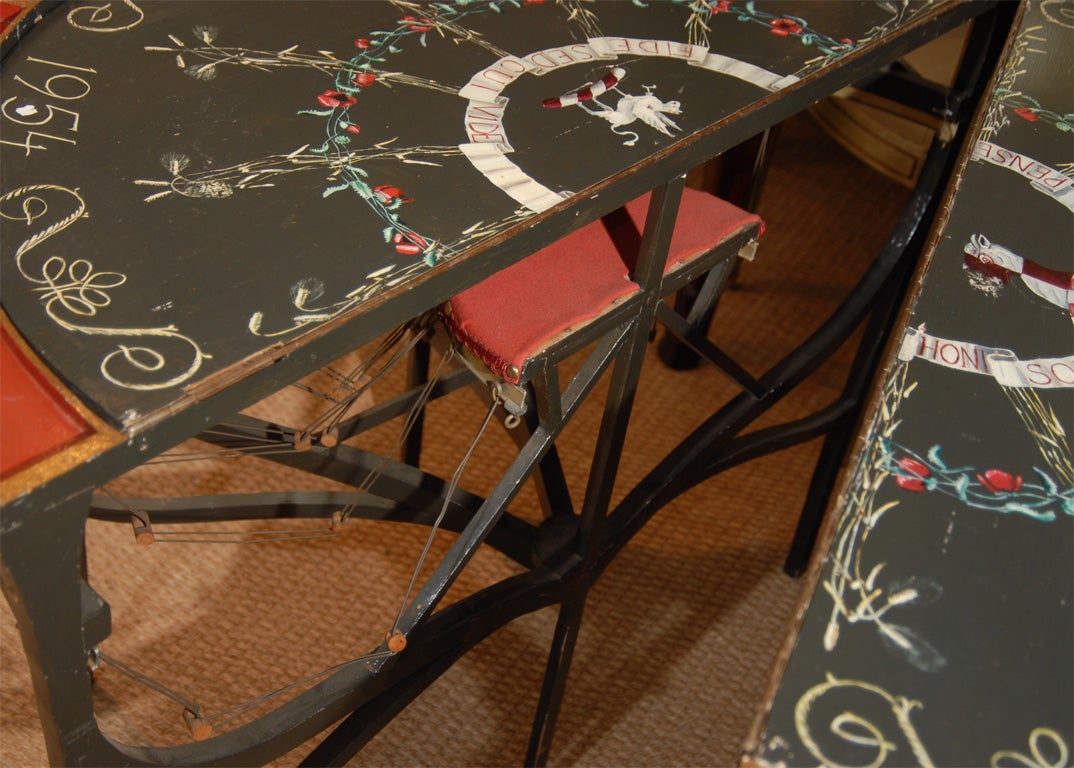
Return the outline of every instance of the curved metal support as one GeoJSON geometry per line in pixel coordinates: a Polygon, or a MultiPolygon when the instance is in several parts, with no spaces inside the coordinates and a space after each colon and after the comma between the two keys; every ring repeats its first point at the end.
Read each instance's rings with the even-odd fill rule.
{"type": "MultiPolygon", "coordinates": [[[[737,438],[738,434],[799,385],[843,344],[873,309],[876,299],[907,265],[914,250],[911,246],[922,237],[922,224],[933,207],[953,156],[956,142],[933,145],[916,188],[890,238],[865,275],[834,313],[801,345],[758,378],[764,392],[759,397],[745,391],[724,405],[669,453],[624,499],[610,516],[609,534],[603,541],[594,579],[624,545],[661,507],[697,483],[743,461],[819,436],[856,411],[861,391],[847,393],[834,404],[806,418],[737,438]]],[[[868,374],[860,370],[850,375],[868,374]]]]}
{"type": "Polygon", "coordinates": [[[85,596],[88,592],[81,573],[87,498],[80,495],[6,533],[4,546],[17,546],[48,559],[47,568],[35,558],[4,559],[2,586],[16,615],[26,648],[35,656],[30,664],[50,762],[57,765],[85,764],[106,765],[251,765],[263,763],[311,738],[361,703],[358,685],[372,674],[361,665],[345,669],[255,722],[205,742],[165,748],[124,745],[106,738],[99,729],[94,714],[88,659],[94,645],[104,637],[88,636],[85,596]]]}
{"type": "Polygon", "coordinates": [[[132,746],[115,742],[102,734],[95,720],[87,659],[94,645],[104,638],[87,634],[87,590],[81,574],[86,497],[78,497],[10,533],[10,545],[31,546],[49,558],[49,569],[31,560],[5,561],[2,584],[16,614],[26,647],[35,653],[34,675],[35,693],[41,709],[50,761],[54,764],[175,765],[259,765],[311,739],[333,723],[355,711],[359,719],[391,700],[401,707],[469,649],[514,618],[562,600],[562,572],[540,569],[507,579],[453,604],[413,629],[405,653],[393,655],[383,646],[375,650],[385,658],[374,668],[364,657],[344,666],[307,691],[252,722],[203,742],[171,747],[132,746]]]}

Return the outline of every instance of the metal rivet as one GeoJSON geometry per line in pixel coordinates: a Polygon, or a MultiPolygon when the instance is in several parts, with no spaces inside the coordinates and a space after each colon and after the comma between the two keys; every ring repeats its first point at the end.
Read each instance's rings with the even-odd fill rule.
{"type": "Polygon", "coordinates": [[[506,376],[511,379],[517,379],[520,374],[519,368],[514,365],[508,365],[505,371],[506,376]]]}

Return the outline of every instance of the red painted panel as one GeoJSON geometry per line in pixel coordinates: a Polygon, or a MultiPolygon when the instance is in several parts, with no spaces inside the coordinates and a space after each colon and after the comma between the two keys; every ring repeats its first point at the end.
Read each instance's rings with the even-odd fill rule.
{"type": "Polygon", "coordinates": [[[7,329],[0,326],[0,428],[0,477],[6,477],[21,469],[56,453],[91,433],[92,429],[64,399],[18,348],[7,329]]]}
{"type": "Polygon", "coordinates": [[[7,28],[19,15],[25,9],[19,4],[8,2],[0,2],[0,34],[2,34],[7,28]]]}

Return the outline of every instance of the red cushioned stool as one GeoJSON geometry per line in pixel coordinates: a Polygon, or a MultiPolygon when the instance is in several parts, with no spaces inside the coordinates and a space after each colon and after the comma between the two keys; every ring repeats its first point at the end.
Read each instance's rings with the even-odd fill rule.
{"type": "MultiPolygon", "coordinates": [[[[525,420],[526,430],[510,430],[522,448],[532,439],[545,453],[539,464],[537,490],[549,519],[570,519],[572,503],[554,445],[545,442],[559,431],[608,365],[626,325],[636,317],[642,288],[632,278],[649,210],[650,197],[648,193],[450,299],[441,309],[441,316],[454,342],[452,348],[481,382],[489,386],[508,415],[508,427],[525,420]],[[591,344],[595,346],[565,388],[561,390],[557,363],[591,344]]],[[[764,225],[760,218],[707,193],[688,189],[682,193],[659,291],[664,297],[707,273],[702,293],[717,297],[738,256],[750,258],[764,225]]],[[[756,381],[707,340],[692,318],[679,317],[663,302],[657,302],[655,318],[747,389],[756,389],[756,381]]],[[[420,439],[408,444],[408,460],[417,463],[420,439]]],[[[415,384],[424,380],[424,373],[412,379],[415,384]]]]}
{"type": "MultiPolygon", "coordinates": [[[[444,321],[457,340],[494,374],[512,385],[527,381],[532,360],[550,354],[556,359],[580,346],[571,339],[582,335],[581,344],[591,341],[592,334],[579,333],[641,290],[631,279],[649,201],[648,193],[600,221],[593,222],[453,298],[443,308],[444,321]]],[[[752,248],[763,229],[761,218],[707,193],[686,188],[683,193],[667,261],[662,292],[665,296],[714,266],[728,266],[738,254],[752,259],[752,248]]]]}

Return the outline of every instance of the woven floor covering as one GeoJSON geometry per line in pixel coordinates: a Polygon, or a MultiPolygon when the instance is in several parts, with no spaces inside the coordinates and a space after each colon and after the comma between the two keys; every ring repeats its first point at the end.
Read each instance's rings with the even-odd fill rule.
{"type": "MultiPolygon", "coordinates": [[[[770,679],[772,667],[800,597],[801,585],[780,571],[819,448],[819,440],[749,463],[702,484],[659,512],[598,581],[590,596],[550,759],[557,766],[734,766],[770,679]]],[[[90,521],[88,536],[90,583],[112,605],[113,633],[101,650],[197,704],[207,713],[217,713],[358,656],[376,646],[394,619],[426,537],[425,528],[350,520],[339,537],[257,545],[136,544],[130,526],[90,521]]],[[[723,298],[711,336],[756,376],[802,341],[860,275],[888,236],[908,193],[846,154],[804,115],[789,121],[780,135],[760,210],[769,227],[753,264],[743,264],[736,286],[723,298]]],[[[494,766],[522,764],[556,614],[549,608],[508,625],[462,658],[351,761],[354,766],[494,766]]],[[[653,343],[636,403],[616,500],[709,412],[737,391],[715,370],[671,371],[659,363],[653,343]]],[[[311,487],[309,478],[248,458],[163,464],[140,469],[108,486],[115,494],[171,495],[311,487]]],[[[127,743],[179,744],[189,739],[180,704],[103,664],[95,677],[98,717],[106,733],[127,743]]],[[[2,602],[0,767],[43,766],[46,759],[24,655],[8,605],[2,602]]],[[[485,404],[466,390],[431,405],[422,464],[448,478],[484,415],[485,404]]],[[[597,390],[558,441],[576,503],[580,500],[601,412],[602,390],[597,390]]],[[[848,347],[766,418],[767,424],[811,411],[837,396],[852,353],[848,347]]],[[[493,425],[464,473],[462,486],[486,493],[516,450],[505,430],[493,425]]],[[[449,602],[514,572],[512,564],[495,552],[481,551],[447,597],[449,602]]],[[[318,401],[292,387],[256,408],[285,423],[300,423],[317,412],[318,401]]],[[[528,486],[512,509],[529,519],[539,519],[537,496],[528,486]]],[[[220,728],[233,727],[295,695],[295,688],[220,728]]],[[[384,399],[399,385],[390,378],[373,386],[371,398],[384,399]]],[[[275,766],[297,765],[309,747],[279,758],[275,766]]],[[[451,534],[440,533],[428,563],[450,544],[451,534]]],[[[362,446],[391,439],[377,433],[362,446]]],[[[321,523],[296,521],[293,529],[321,523]]]]}

